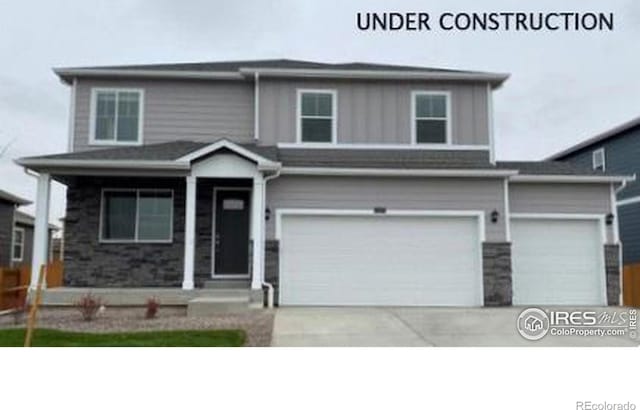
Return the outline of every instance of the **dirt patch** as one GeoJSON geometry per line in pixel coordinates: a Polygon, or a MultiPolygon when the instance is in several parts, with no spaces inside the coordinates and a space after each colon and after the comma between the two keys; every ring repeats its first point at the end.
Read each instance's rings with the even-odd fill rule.
{"type": "MultiPolygon", "coordinates": [[[[45,308],[38,313],[38,327],[70,331],[103,333],[108,332],[166,330],[240,329],[244,330],[247,334],[246,346],[269,346],[271,342],[274,315],[272,311],[261,309],[253,309],[204,317],[187,317],[186,308],[174,307],[161,307],[155,319],[144,319],[145,309],[141,308],[108,307],[94,321],[83,321],[80,313],[72,308],[45,308]]],[[[12,314],[0,316],[0,327],[15,327],[14,319],[12,314]]]]}

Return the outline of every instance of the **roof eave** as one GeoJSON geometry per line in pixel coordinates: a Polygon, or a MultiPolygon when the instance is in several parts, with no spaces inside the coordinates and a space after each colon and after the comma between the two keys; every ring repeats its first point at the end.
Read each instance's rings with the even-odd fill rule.
{"type": "Polygon", "coordinates": [[[28,158],[15,159],[16,164],[35,171],[44,169],[69,168],[116,169],[129,169],[166,170],[186,170],[190,169],[190,164],[176,161],[155,161],[133,160],[86,160],[64,159],[28,158]]]}
{"type": "Polygon", "coordinates": [[[497,88],[508,79],[510,75],[505,73],[442,72],[403,70],[351,70],[329,69],[286,69],[253,67],[251,68],[240,68],[239,73],[252,77],[255,73],[265,77],[291,77],[314,78],[361,78],[384,79],[401,79],[406,80],[413,79],[417,80],[460,81],[475,81],[488,82],[497,88]]]}
{"type": "Polygon", "coordinates": [[[549,183],[615,183],[630,182],[635,180],[635,176],[621,175],[543,175],[519,174],[510,177],[510,181],[515,182],[549,183]]]}
{"type": "Polygon", "coordinates": [[[235,71],[223,72],[199,71],[181,71],[159,70],[127,69],[72,68],[54,68],[53,71],[65,84],[71,84],[73,78],[80,77],[101,77],[124,78],[145,78],[168,79],[190,79],[213,80],[245,80],[244,76],[235,71]]]}

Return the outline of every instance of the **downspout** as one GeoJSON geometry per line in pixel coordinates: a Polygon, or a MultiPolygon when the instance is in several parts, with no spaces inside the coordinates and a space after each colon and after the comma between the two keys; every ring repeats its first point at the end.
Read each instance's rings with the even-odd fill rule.
{"type": "Polygon", "coordinates": [[[260,129],[259,124],[259,96],[260,98],[259,91],[259,74],[257,71],[254,75],[254,138],[257,142],[259,139],[259,133],[260,129]]]}
{"type": "MultiPolygon", "coordinates": [[[[267,308],[274,308],[274,289],[273,285],[265,280],[265,275],[263,274],[262,282],[262,286],[265,286],[267,289],[267,308]]],[[[280,176],[281,167],[279,167],[274,174],[264,177],[263,199],[263,203],[266,208],[266,200],[267,182],[280,176]]],[[[262,231],[262,239],[263,245],[266,241],[266,224],[265,227],[262,231]]],[[[266,247],[265,249],[265,255],[266,253],[266,247]]]]}

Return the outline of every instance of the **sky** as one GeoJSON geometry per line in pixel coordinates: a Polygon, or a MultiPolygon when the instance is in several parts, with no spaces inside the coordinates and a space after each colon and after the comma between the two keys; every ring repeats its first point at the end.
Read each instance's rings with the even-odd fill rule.
{"type": "MultiPolygon", "coordinates": [[[[361,61],[489,71],[510,73],[511,77],[494,96],[494,118],[497,159],[502,160],[526,160],[539,159],[640,115],[640,2],[631,0],[564,0],[525,2],[486,0],[481,3],[472,0],[426,1],[284,1],[139,0],[45,1],[22,0],[18,2],[0,1],[0,153],[0,189],[34,200],[36,181],[13,162],[14,158],[65,152],[67,147],[70,90],[51,71],[52,67],[211,61],[238,59],[284,58],[337,62],[361,61]],[[615,28],[612,32],[398,32],[360,32],[356,26],[356,12],[427,12],[433,15],[445,12],[534,11],[535,12],[584,11],[614,12],[615,28]]],[[[65,194],[63,185],[53,183],[51,204],[51,221],[64,216],[65,194]]]]}

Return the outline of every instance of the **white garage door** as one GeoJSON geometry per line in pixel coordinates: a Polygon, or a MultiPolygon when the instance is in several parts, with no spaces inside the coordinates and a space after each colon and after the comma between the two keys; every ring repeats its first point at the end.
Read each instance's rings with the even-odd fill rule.
{"type": "Polygon", "coordinates": [[[605,305],[603,243],[600,223],[595,220],[531,219],[512,219],[512,257],[513,303],[519,305],[605,305]]]}
{"type": "Polygon", "coordinates": [[[281,250],[280,305],[385,305],[408,306],[474,306],[482,304],[481,257],[478,217],[466,217],[366,215],[353,216],[307,215],[283,215],[281,222],[281,250]]]}

